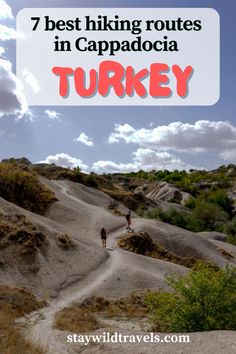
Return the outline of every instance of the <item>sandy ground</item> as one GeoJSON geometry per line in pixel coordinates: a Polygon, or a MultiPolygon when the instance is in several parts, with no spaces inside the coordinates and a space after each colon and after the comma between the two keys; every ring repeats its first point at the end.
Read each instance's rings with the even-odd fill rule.
{"type": "MultiPolygon", "coordinates": [[[[36,313],[31,314],[21,321],[22,326],[27,328],[27,336],[47,349],[47,353],[52,354],[81,353],[98,353],[102,352],[113,353],[125,351],[129,353],[214,353],[234,353],[231,349],[235,350],[235,332],[216,332],[191,334],[193,341],[189,344],[165,344],[161,345],[145,344],[102,344],[83,347],[66,343],[66,333],[53,329],[54,314],[59,310],[92,294],[96,294],[113,298],[119,297],[138,289],[157,289],[166,287],[164,279],[166,274],[171,272],[186,273],[187,269],[179,265],[130,253],[117,248],[117,239],[126,233],[124,217],[115,216],[107,208],[111,200],[109,196],[96,190],[81,185],[66,181],[49,181],[42,179],[56,193],[58,201],[54,203],[45,217],[41,217],[16,207],[0,199],[0,210],[7,212],[13,209],[24,214],[35,223],[45,229],[49,237],[49,249],[46,255],[39,254],[37,261],[40,266],[39,274],[33,279],[15,269],[11,271],[10,267],[1,272],[1,278],[3,283],[29,286],[38,294],[43,296],[48,293],[56,298],[50,300],[48,307],[36,313]],[[61,232],[65,232],[73,239],[77,246],[75,250],[65,252],[58,249],[55,241],[56,235],[61,232]],[[102,249],[99,232],[102,225],[108,230],[108,250],[102,249]]],[[[147,231],[156,242],[177,255],[215,261],[220,266],[224,266],[228,262],[218,250],[219,246],[223,249],[222,242],[208,239],[176,227],[152,220],[137,217],[133,221],[132,227],[137,231],[147,231]]]]}

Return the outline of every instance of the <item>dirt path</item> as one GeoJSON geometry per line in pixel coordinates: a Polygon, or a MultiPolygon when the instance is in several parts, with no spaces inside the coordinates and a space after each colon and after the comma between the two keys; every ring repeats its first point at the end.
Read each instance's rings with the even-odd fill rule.
{"type": "Polygon", "coordinates": [[[110,252],[109,259],[100,265],[100,267],[90,274],[82,281],[71,286],[61,292],[58,298],[49,303],[49,306],[38,312],[31,314],[27,319],[27,323],[29,330],[27,337],[44,348],[46,348],[48,354],[63,354],[67,353],[68,345],[62,335],[62,332],[53,328],[54,318],[57,311],[66,307],[75,301],[79,301],[88,296],[110,276],[119,262],[119,251],[110,252]]]}
{"type": "MultiPolygon", "coordinates": [[[[26,326],[28,327],[27,338],[45,348],[48,354],[64,354],[68,352],[68,345],[62,335],[62,332],[53,328],[54,318],[56,312],[68,306],[73,302],[81,300],[94,292],[98,287],[102,287],[103,283],[114,273],[122,262],[120,258],[121,258],[122,251],[118,249],[114,250],[108,249],[108,258],[100,264],[101,265],[82,280],[83,281],[76,282],[60,292],[60,295],[55,300],[51,301],[47,307],[26,317],[26,326]]],[[[70,194],[68,191],[67,186],[59,182],[54,182],[61,189],[61,193],[72,200],[80,204],[84,204],[86,207],[86,203],[70,194]]],[[[119,229],[114,231],[115,234],[119,233],[119,229]]],[[[112,232],[109,237],[112,239],[112,232]]],[[[94,214],[96,219],[96,211],[94,214]]],[[[122,232],[123,228],[120,231],[122,232]]]]}

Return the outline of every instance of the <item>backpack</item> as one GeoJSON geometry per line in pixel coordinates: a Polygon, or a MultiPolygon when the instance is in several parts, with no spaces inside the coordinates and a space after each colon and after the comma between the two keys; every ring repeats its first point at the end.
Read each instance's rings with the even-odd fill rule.
{"type": "Polygon", "coordinates": [[[126,220],[129,221],[130,221],[131,215],[129,214],[126,215],[126,220]]]}

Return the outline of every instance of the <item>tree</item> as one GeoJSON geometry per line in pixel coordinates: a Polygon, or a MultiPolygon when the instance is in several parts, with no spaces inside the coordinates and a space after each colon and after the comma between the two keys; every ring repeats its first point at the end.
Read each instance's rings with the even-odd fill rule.
{"type": "Polygon", "coordinates": [[[187,275],[178,277],[170,276],[166,279],[167,283],[173,288],[173,292],[169,293],[165,292],[151,292],[147,295],[146,302],[151,314],[151,320],[154,326],[153,330],[161,331],[176,332],[208,331],[213,330],[236,330],[236,268],[218,269],[210,264],[198,263],[187,275]]]}
{"type": "Polygon", "coordinates": [[[190,219],[189,223],[187,226],[188,229],[195,232],[206,231],[208,230],[211,231],[219,229],[227,220],[228,219],[228,215],[217,205],[203,201],[199,202],[197,202],[196,205],[195,209],[193,209],[190,219]]]}
{"type": "Polygon", "coordinates": [[[207,199],[209,202],[219,206],[219,207],[227,213],[228,213],[230,217],[232,217],[234,213],[234,201],[228,197],[227,193],[225,191],[221,190],[216,190],[215,192],[211,193],[207,199]]]}

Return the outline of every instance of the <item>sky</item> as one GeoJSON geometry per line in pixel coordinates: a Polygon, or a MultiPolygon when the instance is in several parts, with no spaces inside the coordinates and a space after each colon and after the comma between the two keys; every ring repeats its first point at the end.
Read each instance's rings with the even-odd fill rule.
{"type": "Polygon", "coordinates": [[[236,29],[235,24],[236,2],[232,0],[178,0],[148,1],[132,0],[118,1],[40,0],[29,1],[25,0],[0,0],[0,159],[25,156],[33,163],[42,162],[53,163],[72,168],[78,166],[85,171],[93,171],[98,173],[121,172],[143,170],[178,169],[212,169],[224,164],[236,163],[236,70],[235,66],[236,56],[236,29]],[[221,93],[219,101],[214,106],[156,106],[100,106],[73,107],[53,106],[47,107],[43,106],[29,107],[20,82],[15,76],[16,56],[15,50],[16,42],[15,19],[18,11],[26,7],[211,7],[217,10],[221,19],[221,93]]]}

